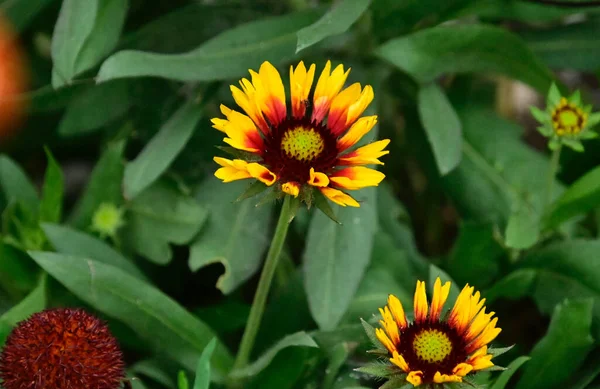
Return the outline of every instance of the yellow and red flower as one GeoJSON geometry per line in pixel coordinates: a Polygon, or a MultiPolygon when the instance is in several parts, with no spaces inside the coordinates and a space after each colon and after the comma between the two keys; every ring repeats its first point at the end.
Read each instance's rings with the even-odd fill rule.
{"type": "Polygon", "coordinates": [[[311,99],[311,90],[315,74],[314,63],[307,69],[302,61],[290,70],[290,102],[286,104],[285,89],[279,72],[268,62],[263,62],[258,73],[250,69],[251,81],[245,78],[240,81],[241,89],[231,85],[231,91],[235,101],[245,114],[221,105],[221,111],[226,118],[212,118],[213,127],[226,134],[225,142],[249,157],[231,160],[219,157],[213,159],[221,166],[214,175],[225,182],[253,178],[269,186],[276,185],[283,193],[296,197],[309,198],[313,190],[317,190],[332,201],[342,206],[358,207],[360,203],[342,190],[354,190],[370,186],[377,186],[385,177],[382,172],[359,165],[374,164],[383,164],[378,158],[389,153],[385,148],[390,140],[382,140],[357,148],[353,147],[377,124],[377,115],[360,117],[374,98],[373,88],[367,84],[363,89],[358,82],[342,90],[350,70],[339,65],[332,72],[329,60],[318,80],[311,99]]]}
{"type": "Polygon", "coordinates": [[[387,352],[387,357],[394,370],[415,387],[424,384],[442,384],[446,382],[463,382],[463,378],[469,374],[493,367],[492,354],[488,352],[488,345],[502,330],[496,326],[498,318],[493,318],[494,312],[486,313],[485,300],[480,298],[480,294],[468,285],[463,288],[453,307],[447,315],[443,315],[443,308],[450,292],[450,281],[443,284],[438,277],[434,284],[433,297],[429,308],[424,282],[418,280],[414,300],[414,319],[412,323],[407,320],[402,304],[397,297],[390,295],[387,306],[380,310],[382,318],[381,327],[375,330],[375,336],[387,352]]]}

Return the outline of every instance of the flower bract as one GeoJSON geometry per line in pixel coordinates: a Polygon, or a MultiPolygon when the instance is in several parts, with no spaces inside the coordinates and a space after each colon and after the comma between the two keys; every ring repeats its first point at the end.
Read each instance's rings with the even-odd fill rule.
{"type": "Polygon", "coordinates": [[[357,82],[342,90],[349,73],[341,64],[333,69],[329,60],[312,90],[316,67],[313,63],[307,70],[303,62],[290,69],[289,99],[286,99],[286,92],[279,72],[268,62],[263,63],[258,72],[250,70],[251,80],[245,78],[240,81],[240,87],[231,86],[232,96],[243,112],[236,111],[221,104],[221,111],[225,118],[212,118],[213,126],[227,135],[223,141],[236,150],[239,158],[229,159],[218,157],[213,159],[221,166],[214,175],[225,182],[243,179],[254,178],[269,187],[273,186],[280,193],[298,197],[309,204],[314,196],[321,194],[338,205],[358,207],[359,203],[344,191],[378,185],[385,177],[383,173],[361,165],[384,164],[378,159],[390,152],[385,149],[390,140],[380,140],[357,148],[358,142],[377,124],[377,116],[361,116],[374,98],[374,93],[370,84],[363,87],[357,82]]]}

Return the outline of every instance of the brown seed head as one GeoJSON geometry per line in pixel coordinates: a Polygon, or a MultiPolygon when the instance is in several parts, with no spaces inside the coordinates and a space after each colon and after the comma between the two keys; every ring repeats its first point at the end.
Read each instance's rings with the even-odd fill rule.
{"type": "Polygon", "coordinates": [[[124,368],[123,355],[115,339],[111,334],[106,324],[97,318],[80,309],[65,309],[61,308],[43,311],[18,324],[8,337],[0,358],[0,377],[3,381],[2,386],[7,389],[118,389],[124,377],[124,368]]]}

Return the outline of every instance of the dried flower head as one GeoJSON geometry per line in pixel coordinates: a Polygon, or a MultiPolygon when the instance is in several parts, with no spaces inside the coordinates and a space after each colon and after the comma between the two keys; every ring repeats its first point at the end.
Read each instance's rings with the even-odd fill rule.
{"type": "Polygon", "coordinates": [[[538,131],[549,139],[549,147],[553,150],[562,145],[569,147],[577,151],[583,151],[583,146],[580,140],[592,139],[599,135],[590,129],[600,122],[600,113],[591,113],[591,105],[583,105],[579,91],[574,92],[570,97],[563,97],[557,87],[553,84],[548,93],[546,104],[546,110],[543,111],[535,107],[531,107],[531,113],[542,126],[538,127],[538,131]]]}
{"type": "Polygon", "coordinates": [[[116,340],[109,331],[107,325],[97,318],[80,309],[61,308],[43,311],[18,324],[10,334],[0,356],[0,376],[4,389],[72,389],[76,388],[95,389],[118,389],[125,376],[123,357],[116,340]]]}

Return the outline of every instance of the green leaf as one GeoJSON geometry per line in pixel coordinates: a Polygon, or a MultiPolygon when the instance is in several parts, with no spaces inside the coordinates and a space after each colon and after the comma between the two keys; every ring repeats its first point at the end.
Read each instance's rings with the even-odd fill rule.
{"type": "Polygon", "coordinates": [[[492,225],[485,223],[465,222],[460,225],[459,234],[447,262],[447,269],[453,276],[459,285],[470,283],[479,288],[486,286],[495,279],[499,271],[499,259],[505,251],[503,249],[494,238],[494,229],[492,225]]]}
{"type": "Polygon", "coordinates": [[[132,161],[128,163],[125,169],[123,185],[125,198],[129,199],[133,199],[154,182],[166,170],[183,148],[191,136],[202,114],[199,106],[192,102],[188,102],[183,106],[162,126],[160,130],[145,147],[139,155],[132,161]]]}
{"type": "Polygon", "coordinates": [[[600,66],[600,58],[589,53],[600,51],[600,42],[595,38],[600,32],[600,27],[595,19],[588,22],[566,25],[558,25],[553,28],[541,29],[537,29],[533,32],[524,31],[520,34],[527,44],[531,51],[541,58],[546,65],[554,69],[570,69],[584,71],[596,71],[600,66]]]}
{"type": "Polygon", "coordinates": [[[139,378],[139,375],[143,375],[149,378],[167,388],[175,387],[175,383],[170,373],[164,371],[161,360],[149,359],[145,359],[147,360],[142,360],[130,366],[129,371],[135,373],[139,378]]]}
{"type": "MultiPolygon", "coordinates": [[[[168,356],[190,370],[194,370],[201,352],[215,335],[209,328],[167,295],[156,288],[132,276],[113,266],[89,259],[75,256],[46,252],[29,252],[33,259],[53,277],[79,298],[105,314],[126,324],[146,342],[157,351],[168,356]]],[[[215,373],[222,379],[233,362],[225,347],[219,343],[212,358],[215,373]]]]}
{"type": "Polygon", "coordinates": [[[600,349],[597,348],[589,354],[581,369],[578,372],[573,378],[573,379],[569,384],[569,389],[581,389],[590,388],[590,384],[600,373],[600,349]]]}
{"type": "Polygon", "coordinates": [[[12,295],[20,297],[28,293],[37,285],[38,279],[38,274],[37,267],[29,258],[25,253],[7,243],[0,241],[0,283],[1,287],[12,295]]]}
{"type": "Polygon", "coordinates": [[[360,17],[369,7],[371,0],[341,0],[333,5],[331,9],[316,22],[308,26],[303,28],[297,32],[298,39],[296,47],[296,53],[304,49],[317,43],[330,36],[341,34],[347,31],[360,17]]]}
{"type": "Polygon", "coordinates": [[[212,328],[213,328],[221,334],[231,333],[232,332],[244,328],[248,320],[250,309],[250,305],[245,304],[231,300],[225,300],[219,304],[201,307],[194,311],[195,314],[212,328]]]}
{"type": "Polygon", "coordinates": [[[123,173],[123,167],[122,156],[125,145],[124,141],[110,144],[103,153],[91,174],[90,179],[84,192],[71,216],[70,221],[74,226],[81,229],[85,229],[90,226],[93,215],[99,206],[103,203],[109,203],[117,205],[122,203],[121,185],[123,173]]]}
{"type": "Polygon", "coordinates": [[[97,130],[122,116],[128,111],[132,104],[132,100],[130,96],[130,88],[132,84],[130,80],[121,80],[95,86],[84,91],[71,100],[67,107],[66,111],[59,124],[58,129],[58,133],[63,137],[87,134],[97,130]]]}
{"type": "Polygon", "coordinates": [[[539,235],[539,219],[535,214],[535,213],[529,206],[521,204],[516,210],[511,213],[507,225],[505,233],[505,243],[508,247],[518,249],[526,249],[531,247],[538,241],[539,235]]]}
{"type": "Polygon", "coordinates": [[[503,371],[494,382],[490,389],[504,389],[506,385],[510,379],[519,368],[525,363],[531,359],[530,357],[526,356],[521,356],[514,360],[508,365],[507,370],[503,371]]]}
{"type": "Polygon", "coordinates": [[[189,382],[187,377],[184,371],[179,371],[178,376],[177,383],[178,381],[178,389],[189,389],[189,382]]]}
{"type": "Polygon", "coordinates": [[[53,61],[52,84],[55,88],[68,84],[79,74],[92,68],[116,46],[121,33],[128,7],[128,0],[92,0],[84,2],[76,0],[63,0],[61,8],[52,39],[52,57],[53,61]]]}
{"type": "Polygon", "coordinates": [[[600,167],[597,167],[589,171],[570,186],[552,205],[544,219],[545,228],[553,228],[577,215],[589,212],[595,209],[600,203],[600,167]]]}
{"type": "Polygon", "coordinates": [[[25,30],[38,14],[45,10],[51,3],[57,0],[6,0],[0,3],[0,11],[11,21],[11,27],[15,29],[18,32],[25,30]]]}
{"type": "Polygon", "coordinates": [[[39,199],[36,189],[22,169],[13,161],[9,157],[4,155],[0,155],[0,186],[8,203],[17,201],[21,203],[32,215],[36,215],[39,207],[39,199]]]}
{"type": "Polygon", "coordinates": [[[266,351],[263,355],[246,367],[232,371],[229,377],[238,379],[253,376],[257,374],[267,367],[280,351],[288,347],[305,347],[318,348],[318,346],[313,339],[309,335],[302,331],[285,337],[278,342],[266,351]]]}
{"type": "Polygon", "coordinates": [[[374,347],[381,350],[385,350],[385,348],[377,338],[375,332],[375,330],[373,326],[363,319],[361,318],[360,320],[363,327],[367,336],[371,342],[374,347]]]}
{"type": "Polygon", "coordinates": [[[47,155],[48,163],[45,175],[42,191],[42,198],[40,204],[40,221],[59,222],[61,218],[64,192],[64,176],[61,168],[52,155],[49,149],[45,149],[47,155]]]}
{"type": "Polygon", "coordinates": [[[57,224],[43,223],[42,228],[48,239],[58,253],[78,256],[92,259],[118,268],[141,280],[146,280],[146,278],[133,262],[125,257],[109,245],[99,239],[85,233],[63,226],[57,224]]]}
{"type": "Polygon", "coordinates": [[[378,55],[411,75],[422,83],[432,82],[439,76],[446,73],[462,73],[473,72],[500,73],[528,84],[542,93],[546,93],[553,78],[551,73],[534,55],[520,38],[507,30],[487,25],[463,25],[441,26],[426,29],[404,37],[394,39],[383,44],[378,50],[378,55]]]}
{"type": "Polygon", "coordinates": [[[419,115],[435,158],[439,172],[443,175],[447,174],[455,168],[460,162],[462,154],[462,133],[461,124],[458,116],[442,90],[434,83],[430,83],[420,88],[418,94],[418,105],[419,115]]]}
{"type": "Polygon", "coordinates": [[[249,68],[257,69],[263,61],[270,61],[275,65],[294,58],[297,30],[313,22],[318,16],[320,12],[310,11],[285,15],[247,23],[220,34],[192,51],[182,54],[168,55],[137,51],[120,51],[106,60],[103,64],[98,75],[98,82],[116,78],[150,76],[161,77],[183,81],[208,81],[235,78],[245,74],[249,68]]]}
{"type": "Polygon", "coordinates": [[[345,342],[337,345],[329,352],[329,362],[327,367],[325,371],[325,377],[323,381],[322,388],[327,389],[331,388],[335,382],[340,369],[348,358],[350,354],[349,344],[345,342]]]}
{"type": "Polygon", "coordinates": [[[126,217],[127,223],[123,230],[124,239],[133,250],[153,262],[162,265],[168,264],[172,258],[170,243],[181,245],[186,244],[197,234],[207,218],[208,214],[207,210],[194,199],[181,194],[166,183],[159,181],[140,194],[130,203],[126,217]]]}
{"type": "Polygon", "coordinates": [[[205,348],[202,353],[198,362],[194,384],[193,389],[209,389],[210,381],[210,375],[211,371],[210,360],[214,351],[216,345],[217,339],[213,339],[205,348]]]}
{"type": "Polygon", "coordinates": [[[516,387],[518,389],[556,388],[566,381],[575,370],[580,367],[588,353],[592,348],[593,340],[590,334],[592,317],[593,299],[582,299],[572,301],[566,300],[555,308],[547,334],[536,344],[531,353],[531,360],[525,367],[523,374],[516,387]]]}
{"type": "Polygon", "coordinates": [[[207,265],[214,263],[223,263],[226,272],[218,279],[216,286],[225,294],[229,294],[254,274],[259,268],[265,252],[272,238],[271,234],[272,228],[270,221],[273,213],[273,208],[271,204],[256,208],[253,202],[248,200],[234,203],[235,199],[245,186],[245,182],[223,183],[214,177],[209,177],[199,186],[196,196],[197,201],[210,212],[209,219],[207,224],[190,248],[189,267],[194,272],[207,265]]]}
{"type": "Polygon", "coordinates": [[[35,313],[41,311],[46,308],[46,276],[43,275],[37,287],[15,306],[0,316],[0,349],[5,342],[13,327],[23,320],[25,320],[35,313]]]}
{"type": "Polygon", "coordinates": [[[358,200],[364,200],[360,208],[346,208],[338,207],[336,215],[341,225],[334,223],[326,216],[319,212],[314,214],[309,227],[303,259],[304,281],[310,309],[313,316],[320,328],[326,330],[335,328],[350,305],[370,260],[373,241],[377,226],[376,188],[367,188],[361,190],[356,196],[358,200]]]}

